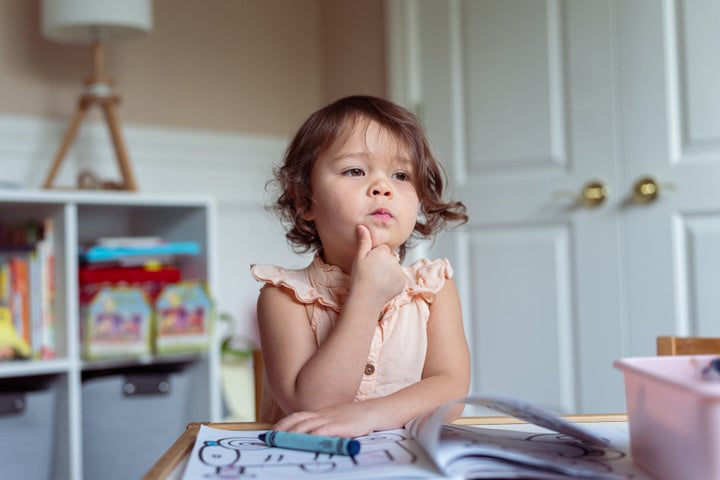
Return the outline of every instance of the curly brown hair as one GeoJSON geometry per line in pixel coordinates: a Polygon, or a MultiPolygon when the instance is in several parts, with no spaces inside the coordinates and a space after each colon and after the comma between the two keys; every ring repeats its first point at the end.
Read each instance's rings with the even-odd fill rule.
{"type": "MultiPolygon", "coordinates": [[[[450,222],[467,223],[466,207],[460,201],[444,201],[443,196],[446,176],[442,166],[433,154],[420,122],[412,113],[390,101],[373,96],[349,96],[338,100],[315,112],[303,123],[293,138],[284,156],[283,164],[273,172],[281,193],[272,207],[280,216],[287,229],[286,238],[297,252],[321,249],[322,244],[313,222],[303,218],[311,210],[313,199],[310,180],[316,159],[334,144],[347,138],[357,122],[363,120],[376,122],[406,148],[414,162],[414,184],[420,203],[420,217],[416,222],[413,236],[428,238],[433,236],[450,222]]],[[[399,249],[400,259],[404,258],[409,242],[405,242],[399,249]]]]}

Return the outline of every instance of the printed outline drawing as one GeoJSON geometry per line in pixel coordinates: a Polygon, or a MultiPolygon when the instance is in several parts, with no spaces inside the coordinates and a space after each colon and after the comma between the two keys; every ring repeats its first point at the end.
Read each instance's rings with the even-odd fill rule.
{"type": "Polygon", "coordinates": [[[631,479],[634,475],[619,471],[613,467],[613,463],[617,462],[627,457],[626,453],[609,445],[597,445],[563,433],[551,432],[543,433],[496,429],[489,429],[487,434],[483,432],[484,427],[469,427],[442,425],[441,434],[443,439],[455,438],[462,441],[469,447],[476,445],[489,446],[498,450],[511,449],[520,453],[537,454],[549,460],[563,458],[566,465],[577,466],[600,473],[609,473],[631,479]]]}
{"type": "Polygon", "coordinates": [[[209,468],[203,477],[210,479],[214,478],[227,480],[246,478],[258,478],[266,469],[293,468],[295,474],[307,474],[311,476],[334,473],[358,467],[379,467],[398,463],[406,465],[414,464],[417,460],[417,455],[406,446],[407,438],[404,434],[393,432],[379,432],[358,438],[362,444],[361,453],[353,457],[312,452],[281,450],[270,447],[256,437],[248,436],[239,432],[238,436],[225,437],[218,440],[205,441],[198,451],[198,456],[201,463],[209,468]]]}

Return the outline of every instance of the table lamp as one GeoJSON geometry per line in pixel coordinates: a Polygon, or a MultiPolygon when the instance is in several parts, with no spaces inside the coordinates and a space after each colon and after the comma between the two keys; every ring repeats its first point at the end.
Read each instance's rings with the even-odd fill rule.
{"type": "Polygon", "coordinates": [[[151,0],[42,0],[42,35],[51,40],[68,43],[92,44],[93,68],[91,75],[86,79],[84,91],[79,98],[76,110],[43,186],[45,188],[51,187],[66,154],[89,107],[95,104],[101,108],[110,132],[117,159],[123,179],[120,189],[135,191],[137,187],[123,140],[116,111],[121,98],[112,90],[112,80],[104,74],[103,42],[127,39],[148,33],[152,28],[152,7],[151,0]]]}

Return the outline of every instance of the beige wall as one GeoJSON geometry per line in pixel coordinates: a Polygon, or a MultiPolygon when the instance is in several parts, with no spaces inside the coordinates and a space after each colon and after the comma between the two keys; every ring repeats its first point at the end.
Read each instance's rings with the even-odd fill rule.
{"type": "MultiPolygon", "coordinates": [[[[154,0],[154,30],[149,36],[109,45],[106,49],[106,69],[123,98],[119,113],[124,123],[171,126],[220,131],[286,135],[294,130],[307,114],[331,100],[351,93],[386,94],[383,0],[154,0]]],[[[0,5],[0,113],[60,118],[69,118],[84,79],[91,69],[90,52],[87,47],[54,43],[41,38],[39,30],[39,0],[1,0],[0,5]]]]}
{"type": "Polygon", "coordinates": [[[386,78],[384,16],[383,0],[321,0],[322,64],[322,103],[353,93],[367,93],[382,96],[387,95],[386,78]]]}

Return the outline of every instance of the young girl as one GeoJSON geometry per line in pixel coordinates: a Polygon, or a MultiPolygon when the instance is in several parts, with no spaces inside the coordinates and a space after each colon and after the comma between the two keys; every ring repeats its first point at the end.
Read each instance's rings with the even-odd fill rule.
{"type": "MultiPolygon", "coordinates": [[[[266,375],[260,421],[274,422],[274,429],[328,435],[359,436],[375,431],[402,427],[410,419],[431,408],[466,395],[469,387],[469,356],[457,290],[448,260],[421,260],[406,268],[401,265],[411,235],[431,237],[449,222],[467,222],[463,203],[443,201],[443,173],[415,117],[403,108],[380,98],[358,96],[343,98],[312,114],[297,131],[275,176],[282,191],[275,206],[288,226],[287,239],[300,251],[316,251],[312,264],[300,271],[265,265],[252,266],[252,275],[263,283],[256,308],[266,375]]],[[[459,416],[461,406],[452,413],[459,416]]]]}

